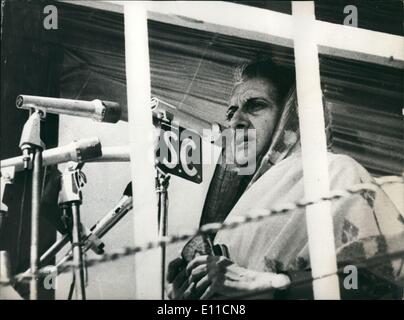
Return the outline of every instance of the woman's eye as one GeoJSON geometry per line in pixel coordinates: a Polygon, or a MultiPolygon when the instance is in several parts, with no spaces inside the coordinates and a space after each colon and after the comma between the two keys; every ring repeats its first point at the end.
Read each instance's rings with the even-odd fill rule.
{"type": "Polygon", "coordinates": [[[268,105],[263,102],[255,102],[248,105],[247,110],[249,113],[253,113],[258,111],[267,107],[267,106],[268,105]]]}
{"type": "Polygon", "coordinates": [[[231,120],[235,113],[237,109],[237,107],[230,107],[227,112],[226,115],[226,120],[229,121],[231,120]]]}

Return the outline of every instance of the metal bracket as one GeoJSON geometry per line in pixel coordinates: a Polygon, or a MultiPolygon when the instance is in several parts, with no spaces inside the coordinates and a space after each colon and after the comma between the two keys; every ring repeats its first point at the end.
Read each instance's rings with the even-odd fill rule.
{"type": "Polygon", "coordinates": [[[8,208],[6,204],[4,202],[3,203],[6,186],[9,184],[13,184],[14,182],[15,172],[15,168],[13,165],[12,167],[8,167],[1,169],[0,188],[0,211],[5,213],[8,212],[8,208]]]}
{"type": "Polygon", "coordinates": [[[24,125],[20,140],[19,147],[22,148],[26,145],[36,146],[38,147],[45,148],[45,144],[43,142],[40,137],[40,128],[41,122],[45,117],[43,112],[37,110],[31,114],[29,118],[24,125]]]}
{"type": "Polygon", "coordinates": [[[81,170],[83,163],[69,162],[67,167],[63,173],[61,179],[61,188],[58,199],[58,204],[61,206],[71,202],[78,202],[80,205],[82,201],[82,194],[81,190],[83,186],[87,183],[87,179],[85,175],[81,170]]]}
{"type": "Polygon", "coordinates": [[[171,123],[173,119],[173,115],[165,110],[160,108],[159,109],[160,100],[156,97],[152,97],[151,102],[151,109],[153,113],[155,118],[160,122],[171,123]]]}
{"type": "Polygon", "coordinates": [[[166,192],[169,185],[169,183],[171,176],[172,175],[164,173],[158,166],[156,166],[157,172],[158,173],[156,179],[156,192],[159,193],[166,192]]]}
{"type": "Polygon", "coordinates": [[[38,147],[45,150],[45,145],[41,139],[41,133],[40,135],[41,125],[41,121],[44,119],[45,115],[42,111],[35,110],[30,116],[24,125],[20,140],[19,146],[21,150],[23,155],[24,169],[28,169],[29,164],[31,160],[30,156],[30,152],[33,147],[38,147]]]}

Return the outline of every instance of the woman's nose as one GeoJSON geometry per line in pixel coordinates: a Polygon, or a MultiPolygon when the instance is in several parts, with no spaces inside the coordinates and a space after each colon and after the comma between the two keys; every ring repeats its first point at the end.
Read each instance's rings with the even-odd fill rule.
{"type": "Polygon", "coordinates": [[[249,121],[247,116],[242,111],[238,110],[233,116],[230,123],[230,127],[234,129],[245,129],[249,127],[249,121]]]}

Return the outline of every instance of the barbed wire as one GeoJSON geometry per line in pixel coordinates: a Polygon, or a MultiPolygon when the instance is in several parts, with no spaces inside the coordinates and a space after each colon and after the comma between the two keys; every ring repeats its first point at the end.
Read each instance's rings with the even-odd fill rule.
{"type": "MultiPolygon", "coordinates": [[[[285,214],[293,210],[302,209],[320,202],[337,200],[370,191],[376,192],[378,188],[386,185],[395,184],[404,184],[404,176],[398,177],[392,176],[380,178],[380,182],[374,181],[357,184],[345,189],[331,191],[328,195],[312,199],[307,199],[283,205],[278,208],[266,209],[261,210],[265,213],[253,215],[246,215],[226,221],[222,223],[212,223],[206,224],[190,232],[177,235],[167,236],[163,237],[156,241],[151,241],[139,246],[128,247],[124,247],[107,254],[86,259],[85,266],[90,267],[103,263],[115,261],[119,259],[135,255],[139,253],[148,251],[172,244],[183,242],[192,238],[198,235],[206,235],[216,233],[220,230],[233,229],[248,223],[258,222],[268,218],[274,215],[285,214]]],[[[0,287],[20,282],[30,281],[34,277],[45,276],[56,271],[48,267],[43,267],[35,274],[27,272],[15,275],[11,280],[0,282],[0,287]]],[[[61,274],[76,268],[81,268],[72,261],[67,261],[57,267],[57,274],[61,274]]]]}
{"type": "MultiPolygon", "coordinates": [[[[369,268],[378,266],[386,262],[386,259],[391,260],[400,259],[404,258],[404,247],[403,249],[392,253],[380,254],[365,259],[361,261],[346,261],[343,263],[338,263],[339,266],[335,272],[330,273],[319,276],[313,277],[311,273],[311,269],[306,270],[302,270],[299,272],[305,272],[308,274],[302,279],[294,279],[293,283],[291,283],[291,286],[295,287],[300,287],[308,284],[314,282],[312,281],[321,280],[329,277],[346,273],[345,271],[345,267],[354,265],[358,269],[366,267],[369,274],[371,273],[387,284],[404,287],[404,283],[399,284],[399,283],[384,273],[378,272],[375,270],[369,270],[369,268]]],[[[248,293],[237,294],[230,297],[217,297],[217,299],[253,299],[258,296],[269,297],[270,294],[273,294],[274,289],[272,287],[271,289],[259,290],[248,293]]]]}

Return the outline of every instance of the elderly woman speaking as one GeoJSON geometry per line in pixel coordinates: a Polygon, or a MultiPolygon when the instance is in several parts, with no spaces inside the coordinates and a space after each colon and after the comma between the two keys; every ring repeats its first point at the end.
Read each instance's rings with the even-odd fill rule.
{"type": "MultiPolygon", "coordinates": [[[[296,95],[293,77],[279,67],[267,60],[250,63],[238,68],[227,114],[228,126],[235,130],[244,130],[249,139],[236,139],[234,148],[236,163],[257,163],[255,170],[250,175],[241,175],[237,165],[225,163],[218,164],[208,192],[200,224],[228,221],[247,215],[255,215],[286,204],[296,203],[304,198],[303,174],[301,157],[296,95]],[[248,148],[252,142],[255,148],[248,148]],[[247,134],[253,129],[254,135],[247,134]]],[[[223,247],[226,254],[218,255],[204,253],[191,255],[188,261],[183,256],[172,261],[168,266],[167,280],[170,284],[168,295],[171,299],[200,299],[257,297],[281,299],[312,299],[311,275],[304,207],[273,215],[258,222],[248,223],[233,229],[221,230],[208,240],[223,247]]],[[[404,225],[399,221],[400,214],[380,188],[341,198],[332,202],[332,211],[334,226],[334,234],[338,265],[342,269],[347,265],[357,267],[359,285],[348,288],[343,287],[343,273],[339,273],[342,298],[402,298],[403,270],[402,261],[384,260],[375,265],[366,264],[366,260],[396,251],[403,238],[404,225]]],[[[373,182],[372,178],[364,168],[350,157],[328,152],[328,164],[331,190],[342,190],[359,183],[373,182]]],[[[329,118],[326,111],[326,135],[331,142],[329,131],[329,118]]]]}

